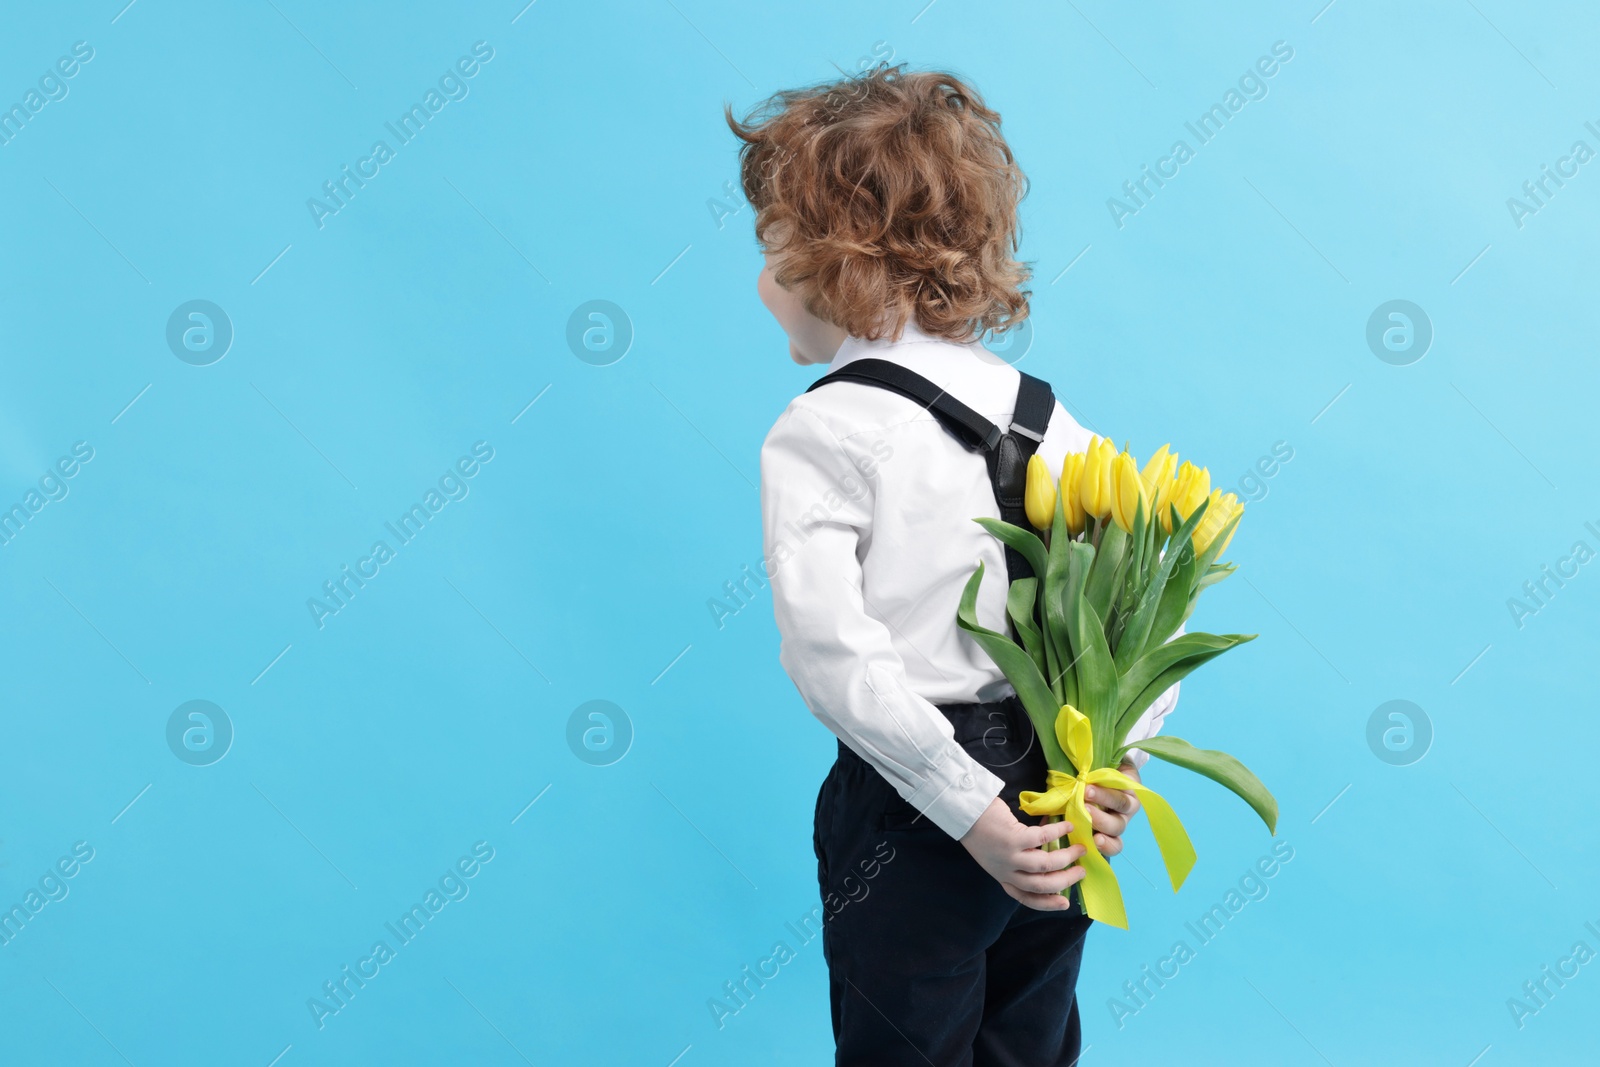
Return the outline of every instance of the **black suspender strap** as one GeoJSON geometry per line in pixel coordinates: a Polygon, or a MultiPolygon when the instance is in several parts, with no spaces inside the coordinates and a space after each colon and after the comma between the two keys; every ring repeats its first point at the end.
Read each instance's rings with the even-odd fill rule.
{"type": "MultiPolygon", "coordinates": [[[[1024,506],[1027,463],[1042,440],[1055,404],[1052,388],[1042,380],[1022,372],[1011,428],[1004,431],[926,378],[888,360],[866,358],[855,360],[815,381],[807,392],[836,381],[851,381],[887,389],[922,405],[969,450],[983,453],[1002,520],[1029,529],[1024,506]]],[[[1009,580],[1034,576],[1031,567],[1021,555],[1007,546],[1005,553],[1009,580]]]]}
{"type": "Polygon", "coordinates": [[[1042,439],[1055,405],[1053,391],[1047,383],[1023,372],[1010,431],[1034,439],[1036,446],[1042,439]]]}
{"type": "Polygon", "coordinates": [[[866,358],[853,361],[815,381],[807,391],[835,381],[853,381],[886,389],[912,400],[930,411],[946,429],[959,439],[968,450],[993,450],[998,444],[1002,433],[995,425],[926,378],[901,365],[886,360],[866,358]]]}
{"type": "MultiPolygon", "coordinates": [[[[1055,404],[1051,386],[1039,379],[1022,372],[1011,428],[1000,439],[996,448],[984,453],[1002,520],[1025,529],[1031,528],[1025,510],[1026,468],[1041,441],[1055,404]]],[[[1004,549],[1009,580],[1034,576],[1031,566],[1021,554],[1008,546],[1004,549]]]]}

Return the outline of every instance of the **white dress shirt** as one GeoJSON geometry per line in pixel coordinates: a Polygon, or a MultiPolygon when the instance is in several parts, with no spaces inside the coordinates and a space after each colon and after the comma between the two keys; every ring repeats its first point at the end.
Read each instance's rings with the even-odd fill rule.
{"type": "MultiPolygon", "coordinates": [[[[1007,583],[1003,547],[972,519],[999,514],[984,458],[967,450],[921,405],[886,389],[838,381],[794,399],[768,434],[761,453],[761,490],[765,551],[784,666],[813,715],[890,782],[898,794],[954,838],[962,837],[1001,790],[1002,781],[954,740],[952,726],[934,704],[999,700],[1014,691],[1000,670],[955,621],[960,594],[979,560],[986,566],[976,608],[981,624],[1004,633],[1007,583]]],[[[847,339],[832,362],[833,369],[865,357],[894,361],[929,379],[1003,429],[1011,425],[1020,374],[976,344],[953,344],[908,325],[899,341],[847,339]]],[[[1038,452],[1058,478],[1063,454],[1084,450],[1091,437],[1057,402],[1038,452]]],[[[1178,698],[1176,685],[1152,704],[1128,734],[1130,741],[1153,737],[1178,698]]]]}

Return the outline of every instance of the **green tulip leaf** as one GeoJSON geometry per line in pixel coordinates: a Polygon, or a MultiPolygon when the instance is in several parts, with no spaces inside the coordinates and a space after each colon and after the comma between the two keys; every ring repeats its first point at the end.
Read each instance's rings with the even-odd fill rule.
{"type": "Polygon", "coordinates": [[[1213,564],[1196,584],[1196,592],[1200,591],[1218,583],[1230,576],[1238,567],[1232,563],[1224,565],[1213,564]]]}
{"type": "Polygon", "coordinates": [[[999,541],[1019,552],[1027,561],[1037,577],[1046,574],[1046,550],[1044,544],[1035,533],[1015,525],[991,518],[980,517],[973,520],[999,541]]]}
{"type": "Polygon", "coordinates": [[[1104,522],[1099,545],[1095,549],[1094,559],[1086,581],[1084,594],[1102,620],[1109,614],[1113,592],[1118,588],[1120,577],[1127,554],[1129,536],[1113,521],[1108,519],[1104,522]]]}
{"type": "Polygon", "coordinates": [[[1199,573],[1204,574],[1208,573],[1210,568],[1228,540],[1231,533],[1242,519],[1242,510],[1232,518],[1212,539],[1204,553],[1199,557],[1198,566],[1199,573]]]}
{"type": "Polygon", "coordinates": [[[1196,580],[1196,560],[1190,539],[1186,536],[1180,540],[1175,538],[1168,544],[1167,555],[1177,561],[1163,587],[1145,644],[1145,651],[1165,643],[1188,617],[1196,580]]]}
{"type": "Polygon", "coordinates": [[[1034,611],[1039,580],[1035,577],[1015,580],[1008,591],[1007,612],[1023,646],[1040,671],[1044,671],[1046,666],[1042,634],[1034,622],[1034,611]]]}
{"type": "Polygon", "coordinates": [[[1070,765],[1055,735],[1055,722],[1060,707],[1030,655],[1008,637],[983,627],[976,618],[976,600],[985,570],[981,561],[963,590],[957,613],[958,625],[970,634],[995,663],[1015,689],[1035,729],[1048,765],[1052,769],[1070,771],[1070,765]]]}
{"type": "Polygon", "coordinates": [[[1127,570],[1129,581],[1124,583],[1125,589],[1137,584],[1133,579],[1137,575],[1142,582],[1144,566],[1144,555],[1147,542],[1146,529],[1148,521],[1142,497],[1137,503],[1134,523],[1130,538],[1130,552],[1127,570]]]}
{"type": "Polygon", "coordinates": [[[1056,595],[1053,611],[1046,620],[1063,649],[1060,683],[1058,690],[1062,702],[1079,708],[1081,692],[1078,667],[1079,652],[1073,640],[1075,605],[1082,599],[1083,587],[1094,558],[1094,548],[1090,543],[1073,541],[1067,544],[1067,579],[1056,595]]]}
{"type": "MultiPolygon", "coordinates": [[[[1185,553],[1191,532],[1204,510],[1203,505],[1178,527],[1168,551],[1163,556],[1159,566],[1123,631],[1116,650],[1117,669],[1123,673],[1144,652],[1152,632],[1160,621],[1160,611],[1174,567],[1185,553]]],[[[1175,623],[1163,636],[1162,641],[1176,629],[1175,623]]],[[[1190,582],[1184,580],[1181,584],[1186,591],[1190,582]]],[[[1171,610],[1175,613],[1178,609],[1175,603],[1171,610]]]]}
{"type": "Polygon", "coordinates": [[[1146,654],[1122,682],[1125,703],[1115,721],[1117,743],[1123,738],[1153,701],[1199,667],[1234,647],[1255,639],[1255,635],[1220,635],[1193,633],[1164,643],[1146,654]]]}
{"type": "Polygon", "coordinates": [[[1158,758],[1210,778],[1232,791],[1253,808],[1271,832],[1275,832],[1279,806],[1272,794],[1258,778],[1236,758],[1221,751],[1200,749],[1179,738],[1167,735],[1159,735],[1124,747],[1118,754],[1118,763],[1128,748],[1138,748],[1158,758]]]}
{"type": "Polygon", "coordinates": [[[1096,750],[1094,766],[1105,766],[1100,760],[1107,757],[1115,743],[1113,732],[1118,714],[1119,681],[1107,641],[1102,620],[1086,594],[1076,597],[1069,616],[1078,682],[1079,703],[1074,706],[1090,720],[1096,750]]]}
{"type": "Polygon", "coordinates": [[[1249,638],[1239,635],[1215,635],[1207,633],[1189,633],[1158,646],[1140,657],[1122,676],[1123,694],[1128,700],[1173,666],[1193,660],[1195,667],[1249,638]]]}
{"type": "Polygon", "coordinates": [[[1192,614],[1197,604],[1199,593],[1210,584],[1206,580],[1210,575],[1215,560],[1228,536],[1242,517],[1242,513],[1233,517],[1211,541],[1205,552],[1200,555],[1196,565],[1197,577],[1186,604],[1182,619],[1186,621],[1192,614]]]}
{"type": "Polygon", "coordinates": [[[1041,616],[1047,655],[1048,672],[1047,679],[1059,703],[1070,703],[1069,695],[1076,695],[1076,677],[1073,671],[1069,637],[1065,617],[1062,613],[1063,593],[1069,583],[1074,542],[1067,531],[1063,502],[1058,492],[1053,520],[1042,594],[1041,616]]]}

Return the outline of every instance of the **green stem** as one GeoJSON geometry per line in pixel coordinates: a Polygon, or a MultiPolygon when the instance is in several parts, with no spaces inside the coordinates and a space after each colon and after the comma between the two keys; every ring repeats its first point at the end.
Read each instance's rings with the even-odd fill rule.
{"type": "MultiPolygon", "coordinates": [[[[1058,850],[1063,846],[1059,838],[1045,843],[1041,848],[1042,851],[1053,851],[1058,850]]],[[[1051,815],[1045,817],[1046,825],[1063,821],[1064,816],[1051,815]]]]}

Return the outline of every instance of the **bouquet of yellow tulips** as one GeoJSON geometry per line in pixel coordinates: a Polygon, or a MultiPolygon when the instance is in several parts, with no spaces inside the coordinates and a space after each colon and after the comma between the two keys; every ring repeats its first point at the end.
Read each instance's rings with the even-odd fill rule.
{"type": "Polygon", "coordinates": [[[1223,752],[1199,749],[1169,734],[1127,743],[1128,732],[1158,696],[1200,666],[1255,635],[1174,634],[1191,617],[1200,591],[1226,578],[1236,566],[1218,562],[1243,514],[1236,496],[1211,489],[1209,470],[1183,462],[1164,444],[1144,466],[1103,438],[1093,438],[1085,452],[1065,455],[1058,484],[1041,456],[1030,458],[1024,507],[1033,531],[987,517],[975,520],[1028,561],[1035,575],[1010,583],[1006,607],[1016,638],[980,626],[974,608],[984,572],[981,562],[962,592],[957,623],[977,640],[1013,684],[1038,736],[1049,769],[1043,792],[1021,792],[1023,811],[1073,822],[1067,841],[1084,846],[1085,878],[1078,884],[1084,912],[1094,919],[1126,929],[1126,914],[1115,874],[1095,845],[1083,796],[1087,784],[1134,791],[1141,799],[1175,892],[1195,864],[1195,852],[1179,818],[1163,797],[1117,770],[1132,747],[1210,778],[1239,795],[1274,830],[1278,805],[1264,784],[1239,761],[1223,752]]]}

